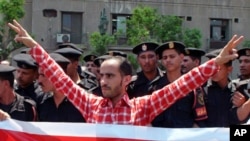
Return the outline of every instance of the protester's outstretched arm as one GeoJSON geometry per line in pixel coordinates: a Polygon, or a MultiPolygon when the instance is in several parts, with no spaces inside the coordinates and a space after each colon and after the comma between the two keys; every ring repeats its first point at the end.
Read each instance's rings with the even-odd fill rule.
{"type": "Polygon", "coordinates": [[[62,93],[68,97],[69,99],[80,112],[81,112],[87,121],[86,117],[87,113],[86,112],[89,105],[86,101],[89,101],[86,99],[90,98],[87,96],[93,96],[91,95],[87,95],[85,90],[81,88],[70,79],[68,75],[66,75],[59,65],[55,62],[41,46],[36,42],[20,24],[15,20],[13,20],[13,23],[8,23],[8,26],[16,32],[17,34],[14,41],[22,43],[26,46],[32,49],[30,51],[31,56],[35,59],[38,64],[42,69],[46,77],[52,82],[56,89],[58,91],[62,93]]]}
{"type": "Polygon", "coordinates": [[[0,109],[0,121],[6,120],[6,119],[10,118],[10,115],[9,114],[5,112],[0,109]]]}

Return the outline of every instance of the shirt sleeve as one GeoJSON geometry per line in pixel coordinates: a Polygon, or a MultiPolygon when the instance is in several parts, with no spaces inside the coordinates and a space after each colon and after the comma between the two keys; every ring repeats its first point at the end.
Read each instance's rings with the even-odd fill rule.
{"type": "Polygon", "coordinates": [[[172,83],[166,86],[161,89],[154,92],[146,98],[141,99],[140,103],[144,105],[150,105],[145,107],[149,108],[148,109],[150,114],[149,120],[151,120],[151,121],[158,115],[166,109],[173,104],[179,99],[185,96],[194,89],[200,86],[205,82],[207,81],[209,77],[210,77],[216,73],[219,67],[215,62],[214,59],[212,59],[203,64],[198,67],[195,68],[184,75],[172,83]],[[147,104],[143,103],[145,102],[149,104],[147,104]]]}
{"type": "Polygon", "coordinates": [[[43,71],[46,77],[51,81],[58,91],[62,93],[68,97],[68,98],[80,112],[81,112],[85,119],[86,119],[87,113],[86,113],[89,104],[87,104],[90,95],[86,94],[88,92],[81,88],[70,79],[64,72],[61,68],[48,54],[40,45],[37,45],[31,49],[30,52],[33,58],[35,59],[39,66],[43,71]]]}

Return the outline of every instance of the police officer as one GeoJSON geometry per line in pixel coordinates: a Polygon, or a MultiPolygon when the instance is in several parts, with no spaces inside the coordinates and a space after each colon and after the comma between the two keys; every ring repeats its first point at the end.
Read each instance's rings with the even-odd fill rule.
{"type": "Polygon", "coordinates": [[[83,51],[76,47],[74,44],[70,43],[66,43],[59,45],[59,49],[55,50],[54,52],[62,55],[71,61],[67,68],[67,73],[71,79],[81,87],[87,90],[93,89],[93,88],[98,86],[98,82],[95,75],[92,73],[86,70],[80,70],[79,72],[79,61],[81,54],[82,56],[83,51]]]}
{"type": "Polygon", "coordinates": [[[141,71],[137,72],[137,74],[133,76],[131,82],[128,86],[127,88],[127,92],[130,98],[138,97],[151,94],[154,91],[158,89],[163,87],[165,83],[163,78],[162,80],[163,75],[164,76],[162,71],[158,68],[158,59],[156,54],[154,50],[159,46],[159,45],[153,42],[144,42],[137,45],[133,48],[132,52],[137,55],[137,61],[141,67],[141,71]]]}
{"type": "Polygon", "coordinates": [[[201,57],[205,55],[205,51],[204,51],[200,49],[194,48],[188,47],[190,48],[186,48],[185,51],[184,57],[182,63],[182,73],[186,73],[188,72],[195,67],[199,66],[201,63],[201,57]]]}
{"type": "MultiPolygon", "coordinates": [[[[190,48],[185,48],[185,52],[184,57],[182,63],[182,73],[186,73],[193,69],[201,64],[201,57],[205,55],[205,51],[204,51],[200,49],[194,48],[188,47],[190,48]]],[[[203,120],[207,118],[207,114],[204,100],[205,92],[203,87],[199,87],[192,92],[195,98],[194,101],[193,105],[193,109],[195,116],[195,121],[198,121],[203,120]]],[[[195,123],[194,127],[199,125],[195,123]]]]}
{"type": "Polygon", "coordinates": [[[98,57],[96,55],[90,54],[88,55],[86,55],[83,59],[85,62],[85,66],[87,70],[95,75],[98,81],[100,79],[99,68],[99,67],[94,64],[94,60],[98,57]]]}
{"type": "MultiPolygon", "coordinates": [[[[209,79],[204,88],[206,92],[205,97],[205,103],[207,111],[208,118],[206,120],[199,122],[202,123],[206,123],[204,124],[200,124],[201,127],[205,126],[206,127],[228,127],[232,124],[238,124],[241,122],[238,117],[237,112],[237,108],[233,109],[233,104],[231,100],[232,96],[235,91],[235,87],[231,81],[229,77],[229,76],[233,69],[232,62],[231,60],[220,67],[220,69],[214,76],[209,79]]],[[[215,57],[220,53],[221,49],[218,49],[213,51],[206,54],[205,56],[210,59],[214,58],[215,57]]]]}
{"type": "Polygon", "coordinates": [[[0,93],[0,109],[11,117],[11,118],[24,121],[35,121],[37,118],[36,107],[35,103],[32,99],[25,97],[22,96],[16,93],[13,88],[14,84],[14,76],[13,71],[15,71],[15,68],[11,66],[5,65],[0,64],[0,88],[1,86],[0,93]]]}
{"type": "Polygon", "coordinates": [[[238,91],[244,95],[245,99],[246,100],[250,98],[250,48],[241,48],[243,49],[239,49],[237,53],[238,53],[239,57],[238,58],[239,61],[240,75],[238,79],[233,80],[233,82],[236,86],[238,91]]]}
{"type": "MultiPolygon", "coordinates": [[[[38,81],[43,91],[46,96],[41,103],[37,106],[39,118],[39,121],[58,122],[85,122],[85,120],[79,110],[69,101],[65,95],[55,90],[54,86],[53,85],[49,80],[49,79],[45,77],[41,70],[39,68],[39,76],[38,81]]],[[[61,55],[56,53],[50,53],[50,56],[60,65],[62,69],[66,72],[67,68],[67,66],[70,62],[71,61],[61,55]]]]}
{"type": "MultiPolygon", "coordinates": [[[[152,125],[156,127],[178,128],[189,127],[193,127],[194,125],[195,117],[193,111],[194,95],[192,94],[193,95],[188,95],[185,97],[177,101],[170,107],[163,112],[153,120],[152,125]]],[[[155,51],[161,60],[161,62],[165,69],[166,69],[166,73],[164,77],[165,81],[164,85],[171,83],[177,79],[182,75],[181,70],[181,64],[183,60],[185,52],[185,46],[183,43],[176,41],[172,41],[164,43],[163,44],[158,47],[157,47],[155,51]]]]}
{"type": "Polygon", "coordinates": [[[17,66],[16,73],[16,77],[15,92],[16,92],[21,95],[26,97],[30,97],[32,99],[37,103],[39,103],[42,98],[42,95],[37,83],[38,73],[38,66],[33,58],[28,54],[21,53],[19,54],[15,54],[17,55],[13,56],[13,60],[16,62],[17,66]]]}

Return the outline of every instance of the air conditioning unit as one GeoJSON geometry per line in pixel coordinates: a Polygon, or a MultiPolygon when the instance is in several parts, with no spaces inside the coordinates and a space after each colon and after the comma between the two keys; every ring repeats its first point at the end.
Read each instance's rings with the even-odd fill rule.
{"type": "Polygon", "coordinates": [[[57,38],[56,39],[57,43],[66,43],[70,42],[70,34],[57,34],[57,38]]]}

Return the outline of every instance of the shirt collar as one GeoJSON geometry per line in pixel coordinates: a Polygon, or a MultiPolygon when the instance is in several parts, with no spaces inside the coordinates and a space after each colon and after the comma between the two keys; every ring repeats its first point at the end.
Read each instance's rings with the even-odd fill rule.
{"type": "MultiPolygon", "coordinates": [[[[124,94],[120,101],[119,100],[115,107],[131,107],[130,101],[128,95],[126,94],[124,94]]],[[[102,101],[101,106],[104,107],[112,107],[112,103],[110,99],[108,98],[106,98],[102,101]]]]}

